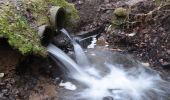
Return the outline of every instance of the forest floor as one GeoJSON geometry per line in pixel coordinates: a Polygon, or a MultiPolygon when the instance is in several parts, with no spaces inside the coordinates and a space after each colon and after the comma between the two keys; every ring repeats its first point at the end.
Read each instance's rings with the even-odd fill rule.
{"type": "MultiPolygon", "coordinates": [[[[79,33],[83,31],[88,31],[100,26],[104,26],[105,28],[98,40],[99,45],[106,42],[109,44],[109,49],[115,51],[131,54],[136,58],[148,65],[152,68],[161,73],[162,77],[167,80],[170,80],[170,23],[170,5],[166,5],[160,6],[156,5],[153,1],[141,0],[129,0],[132,2],[125,2],[125,0],[67,0],[70,2],[74,3],[79,12],[80,18],[80,22],[78,28],[74,30],[75,33],[79,33]],[[129,9],[129,5],[131,5],[131,11],[125,25],[122,25],[121,28],[115,28],[109,27],[112,25],[113,13],[114,9],[118,7],[123,7],[129,9]],[[136,1],[142,1],[137,3],[133,3],[136,1]],[[152,12],[152,14],[149,13],[152,12]]],[[[56,74],[54,71],[59,69],[44,69],[46,66],[50,67],[48,63],[42,59],[36,58],[32,59],[28,69],[26,69],[25,64],[22,64],[23,68],[21,71],[26,70],[23,73],[17,72],[16,66],[17,66],[19,61],[23,58],[19,52],[11,48],[8,44],[5,39],[1,39],[0,42],[0,100],[58,100],[58,89],[57,82],[51,77],[53,73],[56,74]]]]}

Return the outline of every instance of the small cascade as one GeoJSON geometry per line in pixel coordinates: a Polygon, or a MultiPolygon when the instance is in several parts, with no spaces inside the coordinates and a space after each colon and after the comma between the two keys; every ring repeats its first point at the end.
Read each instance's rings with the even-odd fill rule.
{"type": "Polygon", "coordinates": [[[60,100],[169,100],[170,90],[170,83],[162,79],[158,73],[151,69],[149,69],[143,66],[140,62],[135,60],[127,55],[124,55],[108,51],[93,49],[89,50],[85,53],[79,44],[73,39],[71,37],[65,29],[60,30],[69,37],[74,47],[75,57],[75,61],[72,59],[66,54],[61,50],[52,44],[50,44],[47,48],[49,53],[55,57],[56,59],[60,60],[69,71],[67,76],[72,79],[76,81],[77,83],[82,85],[85,86],[77,91],[73,91],[73,94],[70,95],[70,97],[64,98],[65,97],[63,94],[63,99],[60,100]]]}
{"type": "Polygon", "coordinates": [[[74,48],[75,56],[76,60],[78,65],[82,67],[89,67],[90,65],[89,60],[88,60],[86,55],[80,45],[72,38],[71,37],[67,31],[63,28],[64,29],[59,30],[62,32],[67,36],[68,36],[72,43],[74,48]]]}
{"type": "Polygon", "coordinates": [[[76,61],[74,61],[66,54],[61,50],[54,45],[52,44],[48,44],[50,45],[46,48],[48,48],[48,52],[54,56],[55,56],[55,58],[60,60],[61,62],[65,62],[63,64],[67,67],[68,67],[69,72],[68,73],[69,75],[73,75],[75,73],[83,74],[84,73],[81,69],[75,62],[76,61]]]}

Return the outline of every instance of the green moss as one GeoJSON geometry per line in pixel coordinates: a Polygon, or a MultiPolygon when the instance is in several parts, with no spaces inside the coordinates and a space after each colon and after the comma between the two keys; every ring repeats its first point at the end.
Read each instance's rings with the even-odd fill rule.
{"type": "Polygon", "coordinates": [[[3,37],[8,38],[8,41],[10,45],[19,50],[22,54],[26,54],[31,53],[43,55],[46,54],[46,50],[41,46],[39,38],[34,29],[32,29],[24,17],[21,16],[16,14],[16,11],[14,6],[10,3],[1,6],[0,14],[1,12],[0,19],[0,35],[3,35],[3,37]]]}
{"type": "Polygon", "coordinates": [[[129,14],[128,13],[127,9],[120,7],[118,9],[117,7],[114,11],[114,14],[118,17],[125,17],[129,14]]]}
{"type": "Polygon", "coordinates": [[[125,19],[118,19],[116,18],[112,20],[112,26],[116,28],[119,28],[126,23],[125,19]]]}
{"type": "Polygon", "coordinates": [[[33,24],[31,23],[35,24],[33,25],[37,27],[45,24],[49,24],[48,13],[48,4],[42,0],[22,0],[21,5],[23,6],[19,7],[23,10],[19,13],[21,13],[21,15],[25,16],[23,15],[27,15],[29,18],[30,16],[31,22],[29,23],[33,24]]]}
{"type": "MultiPolygon", "coordinates": [[[[47,54],[45,48],[41,46],[40,42],[40,38],[37,33],[37,31],[38,27],[45,24],[49,24],[49,16],[48,18],[49,12],[49,8],[52,6],[60,6],[66,8],[67,12],[68,12],[67,17],[67,22],[76,20],[75,21],[79,20],[79,15],[78,17],[77,11],[74,6],[74,5],[69,3],[64,0],[20,0],[22,1],[17,1],[18,6],[17,7],[11,2],[7,2],[6,4],[0,5],[0,14],[1,12],[0,19],[0,36],[2,37],[8,38],[8,40],[9,44],[17,49],[23,54],[33,53],[36,54],[45,55],[47,54]],[[19,11],[18,9],[19,7],[19,11]]],[[[67,23],[70,25],[74,25],[76,23],[67,23]]]]}
{"type": "Polygon", "coordinates": [[[120,28],[124,25],[126,24],[126,19],[128,15],[128,10],[124,8],[120,7],[118,8],[116,8],[113,13],[114,15],[112,19],[112,26],[115,28],[120,28]]]}
{"type": "Polygon", "coordinates": [[[34,20],[34,24],[35,22],[37,26],[39,26],[45,24],[49,24],[49,17],[48,19],[49,8],[52,6],[59,6],[65,8],[67,12],[66,17],[66,26],[70,27],[71,26],[75,26],[78,21],[79,21],[79,17],[78,12],[73,4],[69,3],[64,0],[24,0],[22,1],[23,9],[25,9],[24,14],[29,12],[25,10],[30,10],[30,14],[31,13],[34,20]]]}

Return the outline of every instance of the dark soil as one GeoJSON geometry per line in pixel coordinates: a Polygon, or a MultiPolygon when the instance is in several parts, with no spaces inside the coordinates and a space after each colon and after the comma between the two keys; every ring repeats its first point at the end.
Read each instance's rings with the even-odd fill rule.
{"type": "MultiPolygon", "coordinates": [[[[76,33],[87,32],[101,26],[105,27],[105,31],[101,32],[101,36],[98,41],[99,45],[103,45],[106,41],[110,44],[108,49],[115,51],[131,54],[138,59],[145,63],[149,63],[150,67],[162,73],[164,79],[170,80],[170,23],[170,14],[169,12],[170,6],[163,7],[159,10],[154,12],[152,17],[148,17],[147,14],[150,11],[154,10],[157,6],[155,3],[150,1],[140,2],[134,5],[128,19],[129,22],[133,22],[138,21],[138,23],[133,24],[127,23],[122,26],[118,28],[109,28],[112,22],[113,14],[114,9],[118,7],[128,7],[124,0],[67,0],[75,4],[79,12],[81,18],[78,29],[74,29],[76,33]],[[132,33],[136,33],[133,37],[128,35],[132,33]]],[[[0,100],[58,100],[57,94],[59,89],[53,79],[57,76],[61,76],[61,72],[58,66],[61,64],[56,64],[47,58],[41,58],[36,56],[30,55],[24,57],[16,50],[10,47],[5,39],[0,39],[0,72],[5,74],[0,80],[0,100]]]]}
{"type": "MultiPolygon", "coordinates": [[[[170,6],[165,4],[167,6],[162,6],[158,11],[157,9],[158,7],[156,3],[152,1],[147,1],[139,2],[131,6],[131,11],[129,14],[129,19],[126,20],[130,23],[125,23],[125,24],[117,28],[107,27],[112,24],[113,15],[114,17],[113,12],[115,8],[120,7],[128,8],[128,5],[124,2],[126,1],[116,0],[102,0],[98,1],[98,0],[91,1],[90,3],[84,0],[74,1],[75,5],[76,3],[77,8],[80,12],[81,19],[80,30],[90,30],[90,29],[95,27],[104,25],[106,30],[102,33],[102,35],[109,44],[109,48],[113,50],[122,51],[126,53],[131,54],[143,62],[148,63],[154,69],[163,73],[164,77],[169,78],[170,74],[169,72],[170,70],[170,28],[169,30],[170,25],[168,24],[170,21],[170,16],[169,12],[170,6]],[[151,17],[148,13],[150,12],[153,11],[151,17]],[[128,36],[133,33],[136,35],[132,36],[128,36]]],[[[133,1],[135,0],[130,0],[133,1]]]]}
{"type": "Polygon", "coordinates": [[[49,66],[48,62],[44,59],[36,57],[30,55],[26,57],[24,57],[17,51],[11,48],[8,44],[6,39],[0,39],[0,73],[4,73],[5,74],[4,77],[0,78],[0,100],[57,100],[53,98],[57,98],[57,87],[54,83],[54,82],[50,76],[53,76],[49,73],[51,72],[48,67],[49,66]],[[31,59],[29,58],[32,57],[31,59]]]}

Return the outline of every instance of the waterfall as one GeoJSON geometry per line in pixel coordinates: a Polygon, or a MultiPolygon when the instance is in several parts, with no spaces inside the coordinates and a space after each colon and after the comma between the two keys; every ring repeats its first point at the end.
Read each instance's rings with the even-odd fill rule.
{"type": "MultiPolygon", "coordinates": [[[[69,37],[74,47],[75,56],[75,60],[72,59],[66,54],[61,50],[52,44],[50,44],[47,48],[49,53],[53,55],[56,59],[60,60],[69,71],[68,76],[69,77],[77,81],[79,83],[77,84],[82,84],[86,86],[85,88],[79,89],[82,91],[75,92],[74,95],[70,95],[69,100],[103,100],[103,98],[107,99],[106,97],[112,98],[115,100],[169,100],[170,90],[170,83],[162,79],[158,73],[153,70],[149,69],[145,67],[139,62],[128,56],[108,51],[99,50],[95,49],[91,50],[87,50],[87,53],[85,53],[79,44],[74,40],[71,37],[65,29],[60,30],[69,37]],[[74,96],[77,95],[79,96],[74,96]]],[[[68,99],[64,99],[62,100],[66,100],[68,99]]]]}
{"type": "Polygon", "coordinates": [[[50,45],[46,48],[48,48],[48,52],[55,56],[55,58],[61,60],[59,61],[63,62],[63,64],[67,67],[69,71],[69,75],[73,75],[73,73],[77,73],[82,74],[84,73],[81,69],[75,62],[76,61],[74,61],[66,54],[61,50],[54,45],[52,44],[48,44],[50,45]]]}
{"type": "Polygon", "coordinates": [[[63,28],[64,29],[59,30],[62,32],[66,35],[68,36],[72,43],[74,48],[75,56],[76,60],[78,65],[82,67],[89,67],[90,66],[89,61],[87,58],[87,57],[84,52],[80,45],[73,39],[71,37],[67,31],[63,28]]]}

